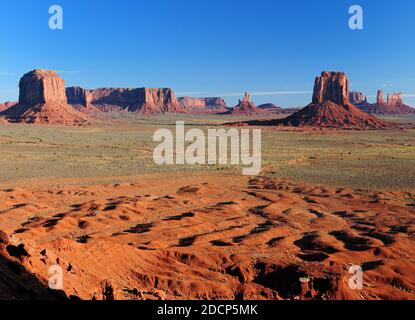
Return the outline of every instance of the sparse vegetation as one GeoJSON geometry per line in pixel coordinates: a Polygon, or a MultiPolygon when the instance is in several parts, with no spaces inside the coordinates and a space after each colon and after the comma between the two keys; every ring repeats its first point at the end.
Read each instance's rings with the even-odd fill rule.
{"type": "MultiPolygon", "coordinates": [[[[188,126],[204,128],[243,119],[239,117],[174,115],[151,117],[143,117],[135,115],[123,115],[122,122],[112,119],[110,124],[81,127],[31,126],[27,125],[0,125],[0,184],[8,187],[30,184],[50,185],[65,184],[92,184],[128,181],[142,174],[173,172],[186,174],[201,173],[241,175],[240,168],[229,166],[156,166],[151,158],[154,145],[152,138],[153,132],[160,127],[173,127],[177,119],[184,120],[188,126]]],[[[334,186],[347,186],[372,189],[413,189],[415,178],[415,130],[347,131],[277,131],[272,128],[263,128],[263,174],[301,182],[334,186]]]]}

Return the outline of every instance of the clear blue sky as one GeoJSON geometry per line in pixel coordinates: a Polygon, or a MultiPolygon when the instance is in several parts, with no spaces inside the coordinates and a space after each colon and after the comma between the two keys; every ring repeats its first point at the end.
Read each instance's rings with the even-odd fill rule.
{"type": "Polygon", "coordinates": [[[252,92],[255,103],[271,102],[286,106],[302,106],[310,101],[314,77],[324,70],[340,70],[349,73],[352,90],[360,90],[373,97],[379,87],[389,91],[401,91],[408,95],[406,101],[415,105],[415,43],[414,39],[415,21],[415,0],[353,0],[171,0],[18,0],[8,1],[2,0],[0,6],[1,17],[0,22],[0,101],[17,100],[19,77],[34,68],[57,69],[69,85],[78,85],[88,88],[108,86],[115,87],[171,87],[180,95],[209,96],[223,96],[232,107],[244,91],[252,92]],[[64,31],[51,31],[48,27],[48,9],[51,4],[60,4],[64,11],[64,31]],[[364,31],[353,31],[348,28],[348,8],[354,4],[361,4],[364,10],[364,31]]]}

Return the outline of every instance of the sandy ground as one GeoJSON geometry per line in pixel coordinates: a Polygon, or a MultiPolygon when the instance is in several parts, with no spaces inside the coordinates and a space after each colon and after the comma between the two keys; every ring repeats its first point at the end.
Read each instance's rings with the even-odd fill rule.
{"type": "Polygon", "coordinates": [[[415,299],[415,192],[379,192],[297,185],[275,178],[250,178],[213,175],[156,174],[149,177],[144,176],[135,183],[77,187],[23,189],[19,188],[0,190],[0,225],[3,232],[0,243],[0,298],[49,298],[66,297],[88,299],[364,299],[415,299]],[[50,266],[59,265],[63,270],[63,291],[55,292],[46,289],[50,266]],[[348,280],[353,276],[348,271],[351,265],[359,265],[364,269],[363,290],[351,290],[348,280]]]}

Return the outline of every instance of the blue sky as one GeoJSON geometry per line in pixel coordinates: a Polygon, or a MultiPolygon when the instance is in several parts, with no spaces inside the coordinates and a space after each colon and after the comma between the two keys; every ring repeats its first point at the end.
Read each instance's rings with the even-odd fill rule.
{"type": "Polygon", "coordinates": [[[16,100],[18,95],[18,82],[21,75],[35,68],[57,69],[69,85],[78,85],[88,88],[105,87],[171,87],[180,95],[209,96],[223,96],[232,107],[245,90],[251,92],[256,103],[272,102],[284,106],[304,106],[310,101],[314,77],[324,70],[339,70],[347,72],[351,81],[351,89],[364,92],[373,97],[379,87],[389,92],[404,91],[408,103],[415,104],[415,43],[413,34],[415,29],[415,0],[380,1],[370,0],[183,0],[19,0],[9,1],[1,0],[0,5],[1,18],[0,23],[0,101],[16,100]],[[353,31],[348,28],[348,8],[354,4],[360,4],[364,10],[364,31],[353,31]],[[60,4],[64,12],[64,30],[54,32],[48,28],[49,5],[60,4]]]}

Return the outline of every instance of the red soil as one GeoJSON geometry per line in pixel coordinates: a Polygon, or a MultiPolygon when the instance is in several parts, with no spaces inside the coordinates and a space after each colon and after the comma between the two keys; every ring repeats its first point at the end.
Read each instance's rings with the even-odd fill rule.
{"type": "Polygon", "coordinates": [[[74,296],[84,299],[278,299],[415,299],[415,271],[414,238],[415,194],[407,192],[375,192],[296,185],[272,179],[258,178],[250,181],[240,177],[178,177],[168,179],[164,176],[144,180],[136,184],[112,185],[39,190],[19,189],[0,191],[0,225],[4,232],[0,234],[0,298],[55,298],[65,296],[74,296]],[[64,290],[54,295],[44,288],[49,276],[48,268],[58,263],[64,270],[64,290]],[[348,285],[350,265],[361,265],[364,271],[364,290],[352,290],[348,285]],[[310,279],[307,283],[301,283],[300,278],[310,279]]]}

